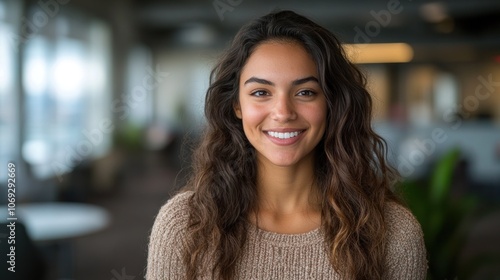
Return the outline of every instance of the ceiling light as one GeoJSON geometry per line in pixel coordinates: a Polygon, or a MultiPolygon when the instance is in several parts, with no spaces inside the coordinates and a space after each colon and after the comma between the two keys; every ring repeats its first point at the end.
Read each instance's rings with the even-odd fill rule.
{"type": "Polygon", "coordinates": [[[427,3],[420,6],[420,13],[423,19],[424,19],[429,22],[433,23],[437,23],[442,21],[449,17],[447,11],[446,7],[443,3],[439,2],[435,2],[433,3],[427,3]]]}
{"type": "Polygon", "coordinates": [[[349,58],[353,63],[361,64],[374,63],[403,63],[411,61],[413,58],[414,53],[413,49],[409,44],[405,43],[381,43],[377,44],[345,44],[344,47],[349,58]]]}

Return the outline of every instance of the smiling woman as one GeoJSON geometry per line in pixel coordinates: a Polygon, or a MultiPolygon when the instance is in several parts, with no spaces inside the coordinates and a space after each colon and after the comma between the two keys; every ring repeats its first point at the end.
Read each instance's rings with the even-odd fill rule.
{"type": "Polygon", "coordinates": [[[365,78],[346,56],[340,43],[332,33],[308,19],[293,12],[285,11],[268,14],[249,23],[241,29],[212,72],[211,83],[206,95],[205,112],[208,123],[202,142],[194,156],[194,172],[186,187],[160,210],[151,232],[146,279],[424,279],[426,274],[426,254],[420,226],[410,212],[400,204],[391,189],[397,173],[385,161],[386,144],[371,128],[371,98],[365,87],[365,78]]]}
{"type": "Polygon", "coordinates": [[[261,174],[273,167],[265,168],[268,163],[278,166],[287,166],[291,174],[300,174],[312,178],[313,157],[312,152],[322,138],[324,133],[326,122],[326,102],[324,94],[319,84],[316,66],[313,60],[304,48],[299,43],[272,41],[257,46],[243,68],[240,78],[239,93],[239,100],[235,107],[236,116],[242,120],[244,133],[251,145],[255,148],[261,174]],[[297,173],[293,170],[310,171],[297,173]]]}

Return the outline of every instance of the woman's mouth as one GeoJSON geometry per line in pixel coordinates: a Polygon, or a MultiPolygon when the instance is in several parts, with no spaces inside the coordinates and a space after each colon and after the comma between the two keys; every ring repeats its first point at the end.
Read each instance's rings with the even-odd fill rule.
{"type": "Polygon", "coordinates": [[[288,139],[296,137],[301,133],[304,131],[283,132],[269,131],[267,131],[267,134],[272,137],[280,139],[288,139]]]}

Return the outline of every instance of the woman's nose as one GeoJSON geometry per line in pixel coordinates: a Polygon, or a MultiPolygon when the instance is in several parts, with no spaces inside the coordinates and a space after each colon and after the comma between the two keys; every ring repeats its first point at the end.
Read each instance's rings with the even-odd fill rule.
{"type": "Polygon", "coordinates": [[[276,101],[274,104],[272,115],[273,120],[277,121],[278,122],[287,122],[296,119],[297,115],[292,100],[287,96],[285,97],[277,97],[276,101]]]}

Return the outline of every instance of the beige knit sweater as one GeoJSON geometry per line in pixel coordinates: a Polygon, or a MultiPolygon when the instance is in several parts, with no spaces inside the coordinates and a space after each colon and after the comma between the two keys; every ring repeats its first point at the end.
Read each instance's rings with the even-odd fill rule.
{"type": "MultiPolygon", "coordinates": [[[[324,245],[324,238],[319,229],[303,234],[281,234],[264,231],[251,226],[246,244],[245,252],[237,266],[237,279],[340,279],[339,275],[335,272],[330,264],[324,245]]],[[[185,274],[185,269],[181,260],[183,239],[188,218],[187,201],[192,192],[185,192],[175,196],[162,207],[157,216],[151,232],[146,276],[146,280],[183,279],[185,274]]],[[[387,208],[386,218],[388,223],[388,238],[387,275],[384,279],[396,280],[409,279],[425,279],[427,268],[426,252],[423,239],[423,235],[419,224],[411,213],[403,207],[390,202],[387,208]]],[[[212,275],[205,275],[202,279],[212,279],[212,275]]]]}

